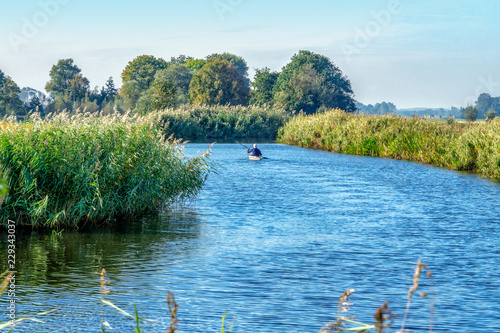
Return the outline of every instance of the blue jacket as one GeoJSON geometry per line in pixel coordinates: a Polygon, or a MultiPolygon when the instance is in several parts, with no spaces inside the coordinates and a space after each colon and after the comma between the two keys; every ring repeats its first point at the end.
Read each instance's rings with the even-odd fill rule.
{"type": "Polygon", "coordinates": [[[257,148],[251,148],[253,149],[248,149],[248,154],[249,152],[251,156],[255,156],[259,157],[263,155],[262,154],[261,151],[257,148]]]}

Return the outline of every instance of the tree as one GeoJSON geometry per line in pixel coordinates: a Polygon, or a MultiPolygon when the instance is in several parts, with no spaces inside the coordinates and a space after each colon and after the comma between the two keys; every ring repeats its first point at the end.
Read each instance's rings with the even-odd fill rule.
{"type": "Polygon", "coordinates": [[[71,101],[76,102],[82,101],[86,97],[89,92],[90,84],[89,80],[79,73],[73,79],[69,81],[70,86],[69,87],[69,93],[71,100],[71,101]]]}
{"type": "Polygon", "coordinates": [[[155,80],[148,91],[148,95],[150,96],[150,105],[152,110],[159,110],[172,107],[173,108],[177,106],[177,94],[178,88],[176,84],[172,80],[167,77],[164,72],[158,72],[156,76],[155,80]]]}
{"type": "Polygon", "coordinates": [[[197,74],[201,68],[205,65],[207,61],[203,59],[190,59],[184,64],[193,74],[197,74]]]}
{"type": "Polygon", "coordinates": [[[465,120],[473,122],[477,120],[478,114],[477,108],[472,106],[468,106],[465,110],[465,120]]]}
{"type": "Polygon", "coordinates": [[[21,91],[19,87],[10,77],[6,75],[0,69],[0,115],[20,115],[25,113],[25,109],[24,104],[19,97],[21,91]]]}
{"type": "Polygon", "coordinates": [[[483,93],[478,96],[478,100],[476,102],[476,107],[479,118],[485,118],[485,115],[488,110],[490,110],[492,105],[494,101],[494,99],[490,94],[486,93],[483,93]]]}
{"type": "Polygon", "coordinates": [[[57,97],[61,97],[66,94],[70,94],[71,90],[72,80],[74,80],[77,75],[81,73],[81,69],[75,65],[73,59],[69,58],[70,59],[63,59],[59,60],[57,64],[52,67],[49,75],[51,80],[46,84],[45,89],[47,92],[51,93],[57,97]]]}
{"type": "Polygon", "coordinates": [[[154,81],[154,77],[157,71],[162,69],[166,69],[168,65],[166,61],[161,58],[156,58],[150,55],[143,55],[135,58],[134,60],[130,61],[123,71],[121,75],[123,85],[132,80],[136,81],[140,89],[144,91],[148,89],[153,81],[154,81]]]}
{"type": "Polygon", "coordinates": [[[230,62],[235,68],[239,75],[242,77],[245,84],[249,89],[250,87],[250,81],[248,78],[248,68],[249,70],[247,63],[242,57],[232,54],[226,52],[226,53],[221,54],[215,53],[206,57],[207,61],[218,59],[226,60],[230,62]]]}
{"type": "Polygon", "coordinates": [[[319,75],[315,69],[310,65],[306,65],[293,73],[288,84],[289,84],[286,90],[279,92],[275,97],[276,104],[290,110],[301,110],[307,114],[315,113],[320,107],[332,104],[329,102],[323,103],[334,96],[332,95],[328,96],[329,91],[326,89],[325,78],[319,75]]]}
{"type": "Polygon", "coordinates": [[[121,76],[122,78],[122,94],[129,102],[128,104],[133,108],[142,94],[148,90],[154,80],[156,74],[159,70],[166,69],[168,66],[167,62],[161,58],[156,58],[150,55],[142,55],[129,62],[123,71],[121,76]]]}
{"type": "Polygon", "coordinates": [[[301,51],[293,56],[290,63],[285,66],[277,79],[275,91],[275,101],[285,109],[299,111],[302,105],[306,105],[308,110],[316,110],[321,107],[332,108],[339,108],[349,112],[355,112],[356,108],[350,81],[342,73],[327,57],[308,51],[301,51]],[[303,87],[294,87],[297,82],[306,85],[303,87]],[[318,84],[322,85],[321,90],[318,84]]]}
{"type": "Polygon", "coordinates": [[[250,104],[257,105],[265,105],[263,104],[271,105],[273,104],[274,92],[274,88],[279,75],[279,72],[272,72],[268,67],[261,69],[256,69],[256,73],[254,78],[254,82],[251,83],[253,88],[251,95],[250,104]]]}
{"type": "Polygon", "coordinates": [[[30,112],[38,112],[41,114],[43,114],[44,108],[42,103],[37,95],[35,95],[28,103],[26,107],[27,111],[30,112]]]}
{"type": "Polygon", "coordinates": [[[485,118],[487,121],[491,121],[492,120],[496,117],[496,113],[495,110],[491,109],[490,110],[486,112],[485,118]]]}
{"type": "MultiPolygon", "coordinates": [[[[157,73],[160,77],[163,76],[171,82],[176,86],[176,104],[184,104],[188,102],[189,94],[189,88],[193,75],[193,73],[186,66],[182,65],[173,65],[164,70],[157,73]],[[160,75],[158,74],[163,73],[160,75]]],[[[155,82],[156,80],[159,78],[155,78],[155,82]]]]}
{"type": "Polygon", "coordinates": [[[115,97],[118,93],[118,91],[115,87],[113,77],[110,77],[105,84],[101,91],[101,96],[102,94],[104,100],[105,99],[108,101],[113,101],[115,97]]]}
{"type": "Polygon", "coordinates": [[[171,57],[171,59],[168,63],[168,66],[173,65],[185,65],[188,61],[193,60],[195,59],[193,58],[188,56],[182,55],[177,56],[179,57],[171,57]]]}
{"type": "Polygon", "coordinates": [[[190,84],[190,97],[193,104],[224,105],[228,104],[233,105],[246,105],[248,102],[249,89],[246,85],[243,78],[229,61],[221,59],[214,59],[208,61],[206,65],[202,67],[198,74],[193,77],[190,84]]]}

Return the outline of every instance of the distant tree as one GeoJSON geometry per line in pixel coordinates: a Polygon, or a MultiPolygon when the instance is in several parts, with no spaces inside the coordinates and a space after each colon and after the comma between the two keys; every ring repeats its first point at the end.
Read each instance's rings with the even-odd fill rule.
{"type": "Polygon", "coordinates": [[[190,59],[184,64],[193,74],[197,74],[201,68],[205,65],[207,61],[203,59],[190,59]]]}
{"type": "Polygon", "coordinates": [[[242,78],[246,86],[250,89],[250,81],[248,77],[248,66],[246,61],[242,57],[232,54],[226,52],[221,54],[215,53],[206,57],[207,61],[218,59],[226,60],[230,62],[235,68],[238,73],[242,78]]]}
{"type": "Polygon", "coordinates": [[[375,112],[374,113],[378,114],[383,115],[395,112],[397,110],[396,106],[392,103],[382,102],[383,103],[379,103],[375,104],[374,109],[375,112]]]}
{"type": "Polygon", "coordinates": [[[478,98],[476,102],[476,108],[478,113],[478,117],[481,118],[485,118],[485,115],[487,111],[491,109],[491,107],[494,101],[494,99],[490,94],[486,93],[483,93],[478,96],[478,98]]]}
{"type": "Polygon", "coordinates": [[[354,112],[356,109],[350,82],[347,77],[343,75],[339,68],[334,65],[327,57],[308,51],[301,51],[292,57],[291,62],[283,68],[277,80],[276,84],[275,101],[286,109],[291,110],[300,111],[302,106],[306,106],[310,113],[321,107],[332,108],[339,108],[349,112],[354,112]],[[304,87],[296,87],[295,83],[301,83],[305,85],[304,87]]]}
{"type": "Polygon", "coordinates": [[[176,104],[184,104],[188,102],[189,96],[189,88],[193,75],[189,68],[183,65],[172,65],[165,70],[158,72],[157,75],[161,72],[162,77],[164,75],[166,79],[170,80],[176,87],[176,104]]]}
{"type": "Polygon", "coordinates": [[[19,97],[21,91],[19,87],[11,78],[12,77],[5,75],[0,69],[0,115],[21,115],[25,113],[25,109],[24,104],[19,97]]]}
{"type": "Polygon", "coordinates": [[[268,67],[261,69],[256,69],[256,73],[254,78],[254,82],[251,83],[253,90],[251,91],[251,95],[250,104],[257,105],[264,105],[262,104],[272,105],[274,96],[274,88],[279,75],[279,72],[272,72],[268,67]]]}
{"type": "Polygon", "coordinates": [[[294,72],[290,79],[287,89],[279,92],[275,97],[275,104],[289,110],[303,111],[307,114],[313,114],[321,107],[325,107],[332,104],[330,100],[334,95],[328,95],[329,91],[326,89],[325,78],[317,73],[317,71],[309,64],[294,72]]]}
{"type": "Polygon", "coordinates": [[[109,78],[105,84],[101,91],[101,95],[108,101],[113,101],[115,97],[118,93],[118,91],[115,87],[113,77],[109,77],[109,78]]]}
{"type": "Polygon", "coordinates": [[[69,88],[69,92],[71,100],[74,102],[82,101],[87,96],[89,92],[90,84],[89,80],[79,73],[73,79],[69,81],[70,86],[69,88]]]}
{"type": "Polygon", "coordinates": [[[184,65],[189,61],[194,59],[195,58],[183,55],[179,55],[178,57],[171,57],[171,59],[168,63],[168,66],[173,65],[184,65]]]}
{"type": "Polygon", "coordinates": [[[138,81],[134,80],[130,80],[123,84],[120,94],[117,96],[120,98],[120,102],[124,110],[131,110],[135,108],[138,100],[140,99],[141,95],[145,93],[138,81]]]}
{"type": "Polygon", "coordinates": [[[487,121],[491,121],[492,120],[496,117],[496,113],[495,110],[491,109],[490,110],[486,112],[485,118],[487,121]]]}
{"type": "Polygon", "coordinates": [[[465,110],[465,118],[468,122],[469,121],[473,122],[477,120],[478,114],[477,108],[473,106],[468,106],[465,110]]]}
{"type": "Polygon", "coordinates": [[[190,84],[190,97],[192,102],[199,105],[202,104],[215,105],[219,104],[223,105],[227,104],[234,105],[246,105],[248,102],[249,89],[244,82],[243,78],[229,61],[221,59],[208,60],[206,65],[202,67],[198,74],[193,77],[190,84]]]}
{"type": "Polygon", "coordinates": [[[167,70],[162,70],[156,73],[155,79],[148,90],[146,95],[148,96],[143,99],[149,98],[149,110],[159,110],[163,109],[177,106],[177,96],[178,86],[175,82],[173,78],[169,77],[167,70]]]}
{"type": "Polygon", "coordinates": [[[155,77],[157,71],[168,68],[167,62],[161,58],[156,58],[150,55],[142,55],[129,62],[123,71],[121,76],[122,78],[122,95],[130,100],[132,107],[135,107],[135,104],[141,95],[147,90],[148,90],[155,77]]]}
{"type": "Polygon", "coordinates": [[[26,108],[28,112],[38,112],[41,114],[45,113],[44,112],[44,108],[42,103],[37,95],[34,96],[34,97],[30,99],[30,100],[27,104],[26,108]]]}
{"type": "MultiPolygon", "coordinates": [[[[70,59],[63,59],[59,60],[57,64],[52,67],[49,74],[50,80],[45,87],[46,91],[56,96],[57,97],[61,97],[66,94],[71,94],[71,87],[76,83],[72,81],[81,73],[81,69],[76,65],[74,63],[73,59],[69,58],[70,59]]],[[[83,78],[82,76],[78,81],[83,78]]]]}

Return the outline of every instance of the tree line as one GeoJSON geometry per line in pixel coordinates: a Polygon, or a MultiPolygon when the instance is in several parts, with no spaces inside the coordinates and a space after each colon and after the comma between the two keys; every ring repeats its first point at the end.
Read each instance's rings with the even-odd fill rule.
{"type": "Polygon", "coordinates": [[[50,95],[50,103],[45,108],[37,97],[33,98],[28,105],[24,105],[18,97],[20,90],[16,83],[0,70],[0,115],[22,115],[37,109],[47,114],[67,110],[85,109],[90,112],[101,112],[108,114],[117,110],[123,112],[131,109],[143,114],[159,109],[174,108],[184,104],[245,106],[249,105],[279,107],[291,112],[302,111],[310,115],[323,108],[340,108],[350,112],[356,111],[354,96],[350,81],[332,61],[325,56],[308,51],[299,51],[280,72],[272,71],[268,68],[257,69],[253,81],[249,79],[247,62],[241,57],[230,53],[212,54],[203,59],[199,59],[183,55],[172,57],[169,61],[150,55],[141,55],[129,62],[121,73],[121,89],[117,89],[111,76],[103,87],[90,88],[90,83],[73,59],[61,59],[51,68],[45,89],[50,95]]]}

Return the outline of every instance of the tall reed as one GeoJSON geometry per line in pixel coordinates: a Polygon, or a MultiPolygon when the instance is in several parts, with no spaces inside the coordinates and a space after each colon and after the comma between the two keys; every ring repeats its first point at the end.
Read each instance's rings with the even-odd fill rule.
{"type": "Polygon", "coordinates": [[[167,136],[173,135],[176,138],[195,141],[211,141],[216,140],[231,141],[235,139],[239,139],[248,138],[266,140],[275,140],[279,129],[284,125],[291,115],[283,109],[266,107],[248,106],[250,107],[236,106],[203,106],[185,105],[175,109],[166,109],[157,113],[161,115],[164,132],[167,136]]]}
{"type": "Polygon", "coordinates": [[[480,173],[491,178],[500,178],[500,121],[476,123],[441,122],[428,120],[420,118],[407,118],[393,115],[375,116],[349,114],[337,109],[311,116],[301,114],[293,118],[279,131],[278,142],[303,147],[327,150],[338,153],[393,158],[424,163],[456,170],[480,173]]]}
{"type": "Polygon", "coordinates": [[[66,226],[79,227],[86,224],[113,223],[122,219],[139,215],[163,205],[194,196],[200,189],[212,167],[206,153],[188,160],[183,154],[183,147],[174,141],[165,139],[161,134],[156,114],[141,118],[129,115],[101,116],[81,113],[74,115],[62,113],[42,120],[36,114],[21,124],[14,123],[4,126],[0,132],[0,172],[7,175],[9,190],[0,211],[0,220],[15,219],[19,225],[29,225],[33,227],[57,227],[66,226]]]}

